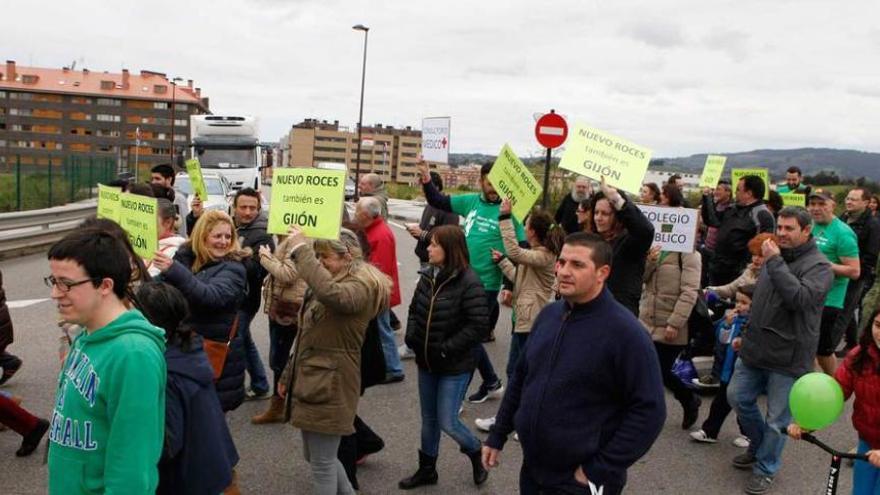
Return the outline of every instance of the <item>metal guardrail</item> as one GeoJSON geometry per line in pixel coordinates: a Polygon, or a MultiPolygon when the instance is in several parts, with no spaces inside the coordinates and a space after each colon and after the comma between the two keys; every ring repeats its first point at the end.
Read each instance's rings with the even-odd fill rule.
{"type": "Polygon", "coordinates": [[[81,221],[96,213],[96,200],[62,206],[36,210],[0,214],[0,259],[6,259],[40,250],[56,242],[69,232],[77,228],[81,221]]]}

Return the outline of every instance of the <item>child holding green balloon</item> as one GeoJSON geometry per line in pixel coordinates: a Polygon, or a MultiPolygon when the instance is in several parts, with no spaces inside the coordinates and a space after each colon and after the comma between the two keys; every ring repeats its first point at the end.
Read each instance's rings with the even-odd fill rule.
{"type": "Polygon", "coordinates": [[[799,439],[804,431],[823,428],[834,422],[843,407],[842,401],[855,394],[852,419],[853,425],[859,435],[858,453],[866,454],[869,462],[856,461],[853,476],[853,495],[868,495],[880,493],[880,308],[871,315],[871,326],[863,332],[858,345],[847,356],[843,365],[837,368],[834,378],[843,390],[830,393],[818,380],[820,373],[811,373],[799,379],[806,385],[802,394],[798,392],[798,382],[792,389],[790,403],[795,423],[788,427],[788,433],[792,438],[799,439]]]}

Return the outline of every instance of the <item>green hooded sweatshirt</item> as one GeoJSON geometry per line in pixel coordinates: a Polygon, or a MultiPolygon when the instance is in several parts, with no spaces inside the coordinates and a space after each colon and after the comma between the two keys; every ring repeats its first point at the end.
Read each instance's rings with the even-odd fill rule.
{"type": "Polygon", "coordinates": [[[164,331],[150,324],[138,310],[129,310],[104,327],[89,334],[84,332],[74,342],[61,370],[49,434],[49,494],[154,494],[158,483],[157,464],[162,450],[164,433],[166,372],[164,331]]]}

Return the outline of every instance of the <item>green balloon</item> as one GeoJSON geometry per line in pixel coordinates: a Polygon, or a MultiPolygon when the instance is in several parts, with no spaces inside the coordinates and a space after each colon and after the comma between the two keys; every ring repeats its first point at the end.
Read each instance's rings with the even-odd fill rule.
{"type": "Polygon", "coordinates": [[[822,429],[834,423],[843,411],[844,405],[844,398],[842,389],[834,378],[823,373],[813,372],[803,376],[795,382],[790,392],[789,401],[790,410],[795,421],[801,428],[812,431],[822,429]]]}

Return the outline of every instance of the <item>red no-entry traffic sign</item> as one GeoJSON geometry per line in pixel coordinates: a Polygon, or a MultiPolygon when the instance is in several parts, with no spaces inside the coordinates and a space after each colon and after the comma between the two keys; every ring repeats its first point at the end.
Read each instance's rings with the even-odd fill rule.
{"type": "Polygon", "coordinates": [[[561,116],[551,111],[551,113],[545,114],[536,122],[535,129],[535,135],[539,143],[546,148],[555,148],[560,146],[565,142],[568,132],[568,127],[565,119],[561,116]]]}

